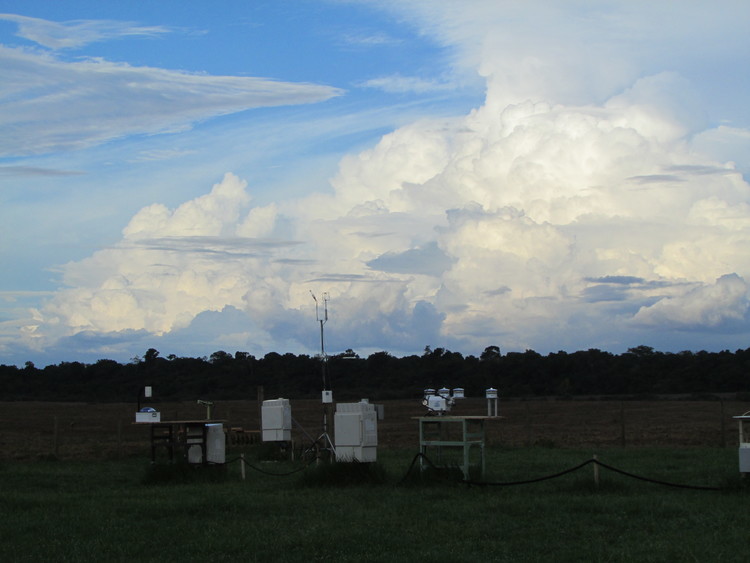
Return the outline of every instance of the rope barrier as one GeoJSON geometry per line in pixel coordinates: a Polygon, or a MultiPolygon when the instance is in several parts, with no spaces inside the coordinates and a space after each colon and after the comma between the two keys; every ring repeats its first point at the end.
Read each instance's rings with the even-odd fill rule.
{"type": "Polygon", "coordinates": [[[720,487],[699,486],[673,483],[654,479],[641,476],[627,472],[604,463],[597,460],[591,460],[601,467],[628,477],[660,485],[672,487],[699,490],[706,490],[717,491],[724,490],[720,487]]]}
{"type": "Polygon", "coordinates": [[[595,459],[590,459],[575,466],[557,473],[532,479],[508,482],[479,482],[471,480],[463,480],[462,482],[469,485],[486,486],[510,486],[530,484],[557,478],[576,471],[592,463],[598,463],[595,459]]]}
{"type": "Polygon", "coordinates": [[[258,472],[266,475],[280,477],[284,477],[292,475],[302,471],[306,469],[316,461],[313,457],[307,464],[303,466],[288,472],[282,473],[270,472],[255,466],[249,463],[242,457],[239,457],[234,459],[227,462],[227,463],[231,463],[239,461],[245,466],[258,472]]]}
{"type": "Polygon", "coordinates": [[[512,486],[530,484],[557,478],[576,471],[590,464],[594,464],[601,467],[630,478],[636,479],[659,485],[677,488],[711,491],[720,491],[725,489],[720,487],[689,485],[664,481],[638,475],[623,470],[602,462],[595,458],[591,458],[575,466],[557,473],[532,479],[518,481],[504,482],[489,482],[469,480],[462,480],[461,482],[468,485],[483,486],[512,486]]]}
{"type": "MultiPolygon", "coordinates": [[[[471,486],[490,487],[502,487],[532,484],[561,477],[579,470],[590,464],[594,464],[603,468],[627,477],[663,486],[696,490],[713,491],[720,491],[726,489],[719,487],[694,485],[675,483],[642,476],[626,471],[600,461],[596,458],[592,458],[572,467],[556,473],[535,478],[517,481],[495,482],[468,480],[451,480],[453,481],[471,486]]],[[[247,467],[265,475],[280,477],[286,477],[305,470],[317,460],[312,459],[305,465],[288,472],[282,473],[270,472],[250,464],[244,458],[240,457],[229,461],[228,463],[239,461],[247,467]]],[[[433,469],[441,469],[425,455],[419,452],[412,460],[404,476],[398,484],[404,483],[413,470],[417,460],[423,460],[433,469]]]]}

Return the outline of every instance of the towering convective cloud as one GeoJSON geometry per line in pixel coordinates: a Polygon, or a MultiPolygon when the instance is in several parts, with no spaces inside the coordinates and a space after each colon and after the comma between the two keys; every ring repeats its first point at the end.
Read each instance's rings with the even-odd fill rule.
{"type": "MultiPolygon", "coordinates": [[[[544,74],[559,60],[553,45],[523,53],[523,44],[513,49],[512,63],[496,38],[504,20],[481,18],[484,35],[464,44],[460,61],[472,60],[489,81],[486,102],[470,114],[452,119],[422,120],[386,134],[374,148],[342,159],[330,193],[254,207],[251,186],[229,173],[207,194],[171,210],[157,203],[143,209],[126,225],[121,242],[63,268],[65,288],[38,312],[28,338],[40,344],[74,335],[125,334],[140,330],[167,338],[201,327],[210,315],[216,343],[262,353],[271,349],[314,350],[310,294],[329,293],[336,348],[413,353],[430,344],[477,354],[487,345],[543,351],[597,347],[618,351],[641,343],[675,349],[700,348],[713,334],[747,334],[750,258],[750,187],[732,163],[713,159],[695,149],[704,123],[695,119],[698,103],[681,74],[664,70],[619,84],[633,73],[633,66],[618,58],[619,71],[591,55],[583,62],[600,66],[586,69],[567,65],[572,83],[553,87],[566,76],[544,74]],[[583,101],[581,91],[596,71],[605,75],[592,91],[619,90],[601,99],[583,101]]],[[[456,17],[453,28],[433,19],[429,24],[451,42],[468,41],[469,24],[456,17]]]]}

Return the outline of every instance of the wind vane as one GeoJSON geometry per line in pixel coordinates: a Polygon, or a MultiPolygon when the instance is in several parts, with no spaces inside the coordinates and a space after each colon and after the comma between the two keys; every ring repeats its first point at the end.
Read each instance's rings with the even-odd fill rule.
{"type": "Polygon", "coordinates": [[[329,299],[329,295],[326,291],[322,294],[323,306],[323,317],[321,318],[319,310],[319,303],[314,293],[310,291],[311,295],[315,302],[316,306],[316,319],[320,326],[321,358],[323,365],[322,371],[323,379],[323,389],[324,391],[328,390],[327,378],[326,370],[327,356],[325,352],[324,337],[324,325],[328,319],[327,303],[329,299]]]}

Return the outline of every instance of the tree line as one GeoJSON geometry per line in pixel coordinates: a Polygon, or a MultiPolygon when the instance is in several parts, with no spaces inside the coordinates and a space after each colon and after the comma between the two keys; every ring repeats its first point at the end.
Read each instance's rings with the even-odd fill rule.
{"type": "Polygon", "coordinates": [[[30,361],[23,367],[0,365],[0,400],[80,401],[85,402],[135,402],[144,386],[151,385],[158,401],[205,400],[254,400],[261,385],[266,398],[319,398],[323,387],[333,389],[336,401],[364,398],[379,400],[420,397],[425,388],[464,388],[466,396],[483,397],[487,388],[497,388],[501,397],[514,397],[604,395],[636,396],[670,394],[703,395],[721,393],[750,394],[750,348],[736,351],[663,353],[646,346],[631,347],[626,353],[615,354],[597,349],[568,353],[563,351],[542,355],[532,350],[503,353],[498,346],[488,346],[478,357],[427,346],[421,355],[396,357],[383,350],[362,358],[351,350],[325,358],[317,356],[271,353],[259,358],[244,352],[216,351],[208,357],[163,357],[153,348],[126,364],[103,358],[95,363],[63,362],[38,368],[30,361]]]}

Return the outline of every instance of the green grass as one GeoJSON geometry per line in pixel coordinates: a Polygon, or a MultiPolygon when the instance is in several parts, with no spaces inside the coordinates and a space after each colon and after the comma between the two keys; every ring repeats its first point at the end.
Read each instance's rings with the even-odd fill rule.
{"type": "Polygon", "coordinates": [[[266,473],[286,473],[301,466],[286,462],[264,463],[252,460],[265,474],[248,469],[245,482],[241,480],[239,462],[233,461],[223,470],[209,475],[195,467],[151,467],[145,458],[93,463],[53,462],[0,464],[0,561],[290,561],[482,562],[487,561],[746,561],[750,515],[747,509],[748,491],[739,480],[736,449],[615,449],[596,452],[547,448],[525,449],[493,449],[488,452],[486,481],[516,481],[553,474],[583,462],[596,453],[601,461],[636,474],[674,483],[722,487],[722,491],[702,491],[667,487],[639,481],[601,469],[599,485],[594,484],[592,465],[559,478],[524,486],[465,486],[449,480],[402,480],[416,452],[380,451],[377,466],[315,466],[289,476],[271,476],[266,473]]]}

